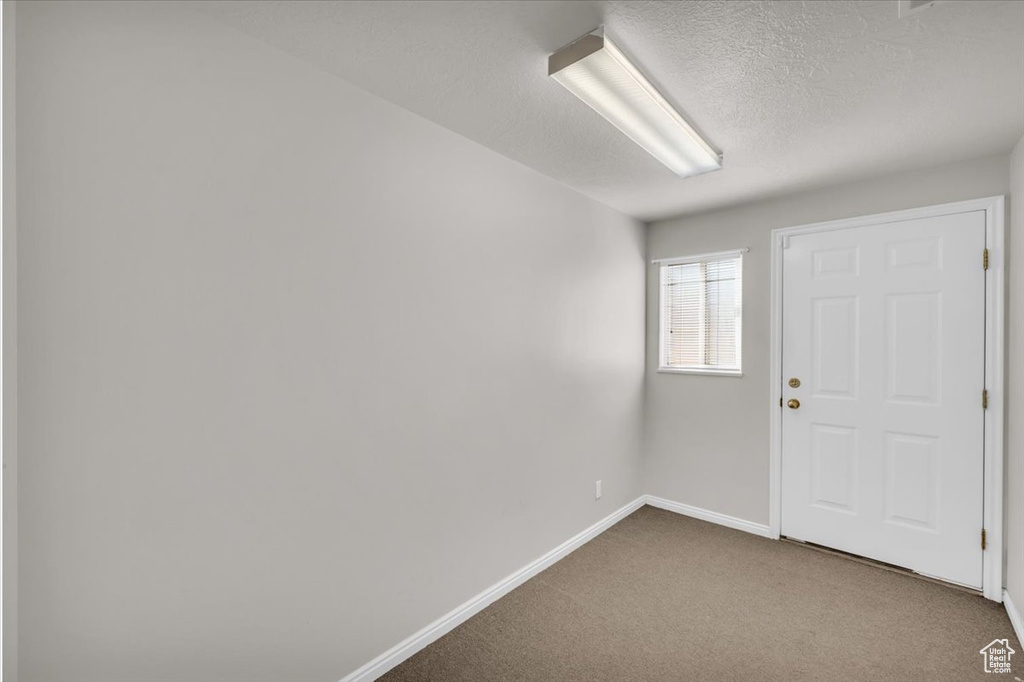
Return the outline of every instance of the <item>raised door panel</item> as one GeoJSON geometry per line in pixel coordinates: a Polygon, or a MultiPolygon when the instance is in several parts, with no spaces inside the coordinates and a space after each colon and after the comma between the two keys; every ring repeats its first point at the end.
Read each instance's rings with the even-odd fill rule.
{"type": "Polygon", "coordinates": [[[858,329],[858,300],[856,296],[844,297],[814,298],[812,304],[812,339],[813,366],[812,389],[815,396],[834,398],[855,398],[857,394],[859,336],[858,329]]]}
{"type": "Polygon", "coordinates": [[[888,295],[886,302],[886,374],[887,400],[933,404],[939,403],[942,379],[941,372],[942,335],[941,330],[942,295],[938,292],[888,295]]]}

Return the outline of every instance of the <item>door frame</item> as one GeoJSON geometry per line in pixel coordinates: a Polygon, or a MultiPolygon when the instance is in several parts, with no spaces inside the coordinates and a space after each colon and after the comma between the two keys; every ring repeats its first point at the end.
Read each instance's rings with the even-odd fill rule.
{"type": "Polygon", "coordinates": [[[1005,339],[1005,253],[1004,196],[983,198],[771,230],[770,326],[770,488],[769,529],[771,538],[779,539],[781,534],[782,409],[777,399],[782,397],[782,250],[790,236],[816,233],[984,210],[986,214],[985,241],[989,254],[989,266],[985,280],[985,385],[988,392],[988,407],[984,416],[984,470],[983,517],[987,548],[983,553],[982,591],[985,597],[996,602],[1002,602],[1004,545],[1003,538],[1004,399],[1005,387],[1004,367],[1005,339]]]}

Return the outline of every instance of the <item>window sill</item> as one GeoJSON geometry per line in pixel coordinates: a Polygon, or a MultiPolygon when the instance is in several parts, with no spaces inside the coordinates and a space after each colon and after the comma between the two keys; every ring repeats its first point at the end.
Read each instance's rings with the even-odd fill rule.
{"type": "Polygon", "coordinates": [[[742,378],[743,376],[742,370],[709,369],[693,368],[682,368],[660,367],[657,370],[658,373],[715,376],[742,378]]]}

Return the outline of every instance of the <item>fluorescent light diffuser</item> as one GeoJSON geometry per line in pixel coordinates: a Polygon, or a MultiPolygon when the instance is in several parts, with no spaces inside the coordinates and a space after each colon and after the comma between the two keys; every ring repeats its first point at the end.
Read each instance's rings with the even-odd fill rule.
{"type": "Polygon", "coordinates": [[[721,157],[666,100],[600,29],[563,48],[549,57],[549,75],[588,105],[679,176],[687,177],[722,168],[721,157]]]}

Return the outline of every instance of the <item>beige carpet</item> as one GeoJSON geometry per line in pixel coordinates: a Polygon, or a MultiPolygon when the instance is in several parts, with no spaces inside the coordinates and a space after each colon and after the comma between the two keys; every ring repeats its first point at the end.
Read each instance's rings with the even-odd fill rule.
{"type": "Polygon", "coordinates": [[[477,682],[530,681],[581,682],[646,680],[784,682],[831,680],[846,682],[962,682],[966,680],[1024,681],[1024,652],[1002,607],[972,594],[793,544],[772,541],[650,507],[644,507],[385,675],[381,680],[477,682]],[[996,638],[1010,638],[1013,675],[984,674],[980,649],[996,638]]]}

